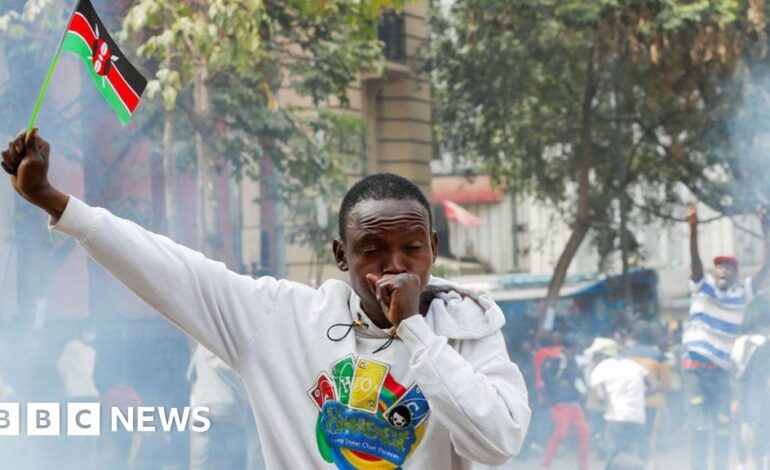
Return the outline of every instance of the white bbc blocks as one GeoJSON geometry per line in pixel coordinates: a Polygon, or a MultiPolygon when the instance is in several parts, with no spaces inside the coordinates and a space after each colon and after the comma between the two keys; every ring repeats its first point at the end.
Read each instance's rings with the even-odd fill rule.
{"type": "MultiPolygon", "coordinates": [[[[101,408],[99,402],[47,403],[0,403],[0,436],[57,436],[66,434],[68,436],[101,436],[101,408]]],[[[130,432],[185,432],[190,431],[198,433],[207,432],[211,426],[208,407],[196,407],[170,408],[146,406],[129,407],[124,411],[117,407],[112,407],[104,412],[109,416],[110,427],[107,432],[117,432],[121,429],[130,432]]]]}
{"type": "Polygon", "coordinates": [[[19,436],[20,432],[20,407],[19,403],[0,403],[0,436],[19,436]]]}
{"type": "Polygon", "coordinates": [[[67,403],[67,433],[71,436],[100,436],[100,403],[67,403]]]}
{"type": "Polygon", "coordinates": [[[25,424],[24,434],[28,436],[59,436],[64,431],[69,436],[100,436],[100,403],[66,403],[66,429],[62,429],[62,405],[58,403],[26,403],[24,407],[24,417],[19,403],[0,403],[0,436],[19,436],[22,430],[21,425],[23,419],[25,424]]]}
{"type": "Polygon", "coordinates": [[[60,433],[60,407],[59,403],[28,403],[26,409],[26,434],[30,436],[58,436],[60,433]]]}

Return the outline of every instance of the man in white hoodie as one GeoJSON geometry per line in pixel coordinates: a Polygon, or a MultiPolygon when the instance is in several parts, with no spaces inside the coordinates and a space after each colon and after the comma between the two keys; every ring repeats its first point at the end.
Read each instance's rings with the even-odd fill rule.
{"type": "Polygon", "coordinates": [[[53,229],[73,237],[88,254],[174,324],[208,348],[241,375],[260,430],[264,455],[268,468],[340,468],[469,469],[473,461],[500,466],[518,452],[530,419],[525,386],[519,369],[509,359],[500,329],[505,320],[499,308],[486,296],[429,276],[438,248],[427,199],[413,183],[395,175],[373,175],[352,186],[340,208],[340,234],[333,246],[337,267],[350,273],[350,284],[330,279],[319,288],[264,276],[256,280],[228,271],[223,265],[99,208],[94,208],[53,188],[47,177],[50,146],[33,131],[27,138],[20,134],[3,153],[2,165],[18,193],[50,214],[53,229]]]}

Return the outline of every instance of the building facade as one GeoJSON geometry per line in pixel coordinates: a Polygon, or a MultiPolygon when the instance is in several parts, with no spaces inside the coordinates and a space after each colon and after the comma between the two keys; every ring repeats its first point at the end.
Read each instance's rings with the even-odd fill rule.
{"type": "MultiPolygon", "coordinates": [[[[349,184],[366,174],[389,172],[399,174],[415,182],[428,194],[430,190],[431,174],[430,163],[433,152],[433,140],[431,94],[428,77],[420,71],[421,57],[425,52],[429,36],[429,1],[410,2],[401,15],[387,14],[383,16],[379,31],[387,61],[382,73],[365,73],[348,88],[349,106],[343,110],[361,118],[366,126],[366,158],[361,170],[350,175],[349,184]]],[[[242,259],[246,272],[257,275],[272,274],[311,284],[330,277],[342,277],[335,267],[327,263],[320,264],[309,247],[286,243],[286,208],[267,200],[264,185],[250,181],[242,181],[240,193],[243,226],[241,243],[242,259]]],[[[284,87],[277,97],[281,106],[296,106],[310,108],[309,100],[284,87]]],[[[339,201],[323,201],[334,210],[339,201]]]]}

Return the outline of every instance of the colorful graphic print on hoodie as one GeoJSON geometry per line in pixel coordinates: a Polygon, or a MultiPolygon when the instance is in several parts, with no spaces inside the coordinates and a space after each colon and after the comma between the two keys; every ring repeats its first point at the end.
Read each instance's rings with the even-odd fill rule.
{"type": "Polygon", "coordinates": [[[349,355],[337,361],[319,374],[315,384],[307,393],[319,409],[316,427],[316,437],[319,452],[325,461],[333,463],[340,469],[387,470],[400,468],[419,445],[424,435],[430,408],[417,383],[405,388],[389,374],[390,365],[362,356],[349,355]]]}

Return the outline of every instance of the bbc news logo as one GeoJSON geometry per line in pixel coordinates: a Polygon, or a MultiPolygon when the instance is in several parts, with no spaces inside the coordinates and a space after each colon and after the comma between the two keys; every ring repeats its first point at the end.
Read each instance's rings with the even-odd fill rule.
{"type": "MultiPolygon", "coordinates": [[[[25,425],[24,436],[58,436],[64,434],[68,436],[98,436],[102,434],[102,410],[99,403],[67,403],[64,407],[59,403],[28,403],[24,405],[24,417],[20,403],[0,403],[0,436],[20,436],[22,432],[22,421],[25,425]],[[66,413],[62,415],[62,408],[66,409],[66,413]]],[[[109,408],[109,432],[125,431],[130,432],[183,432],[190,431],[200,433],[208,431],[211,425],[208,407],[194,407],[172,408],[145,406],[124,408],[114,407],[109,408]]]]}

